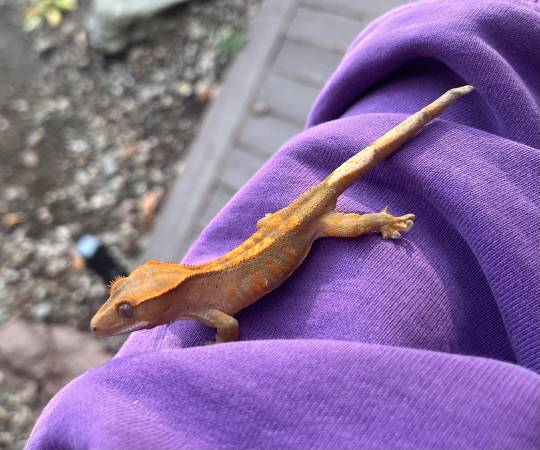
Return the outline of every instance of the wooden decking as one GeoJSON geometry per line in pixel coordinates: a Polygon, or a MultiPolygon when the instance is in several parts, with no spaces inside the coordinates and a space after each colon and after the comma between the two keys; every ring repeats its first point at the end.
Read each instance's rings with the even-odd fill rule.
{"type": "Polygon", "coordinates": [[[199,233],[234,194],[283,143],[302,130],[309,111],[318,93],[337,66],[350,43],[368,22],[387,11],[406,2],[401,0],[265,0],[251,28],[250,41],[237,57],[229,71],[218,96],[208,113],[196,140],[192,145],[183,171],[173,186],[161,211],[145,248],[143,259],[180,260],[199,233]]]}

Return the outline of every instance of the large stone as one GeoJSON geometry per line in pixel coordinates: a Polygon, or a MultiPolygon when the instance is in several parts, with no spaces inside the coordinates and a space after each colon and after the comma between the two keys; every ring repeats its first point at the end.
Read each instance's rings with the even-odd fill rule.
{"type": "Polygon", "coordinates": [[[29,380],[36,382],[48,395],[52,395],[69,381],[87,371],[107,361],[111,357],[104,349],[102,344],[89,333],[83,333],[68,326],[31,323],[19,319],[13,318],[0,327],[0,368],[8,372],[12,371],[29,380]]]}
{"type": "Polygon", "coordinates": [[[147,36],[143,22],[157,13],[174,5],[182,3],[188,0],[93,0],[87,24],[91,45],[95,48],[109,54],[117,53],[125,49],[128,44],[147,36]]]}

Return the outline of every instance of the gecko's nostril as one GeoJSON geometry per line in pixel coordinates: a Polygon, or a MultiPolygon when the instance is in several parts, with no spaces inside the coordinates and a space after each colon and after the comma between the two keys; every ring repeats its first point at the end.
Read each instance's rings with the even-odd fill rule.
{"type": "Polygon", "coordinates": [[[94,333],[98,331],[98,328],[96,326],[92,326],[91,328],[94,333]]]}

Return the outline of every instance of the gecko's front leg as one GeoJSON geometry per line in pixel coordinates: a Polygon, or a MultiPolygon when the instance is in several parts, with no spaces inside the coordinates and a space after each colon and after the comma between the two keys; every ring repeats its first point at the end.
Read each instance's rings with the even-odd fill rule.
{"type": "Polygon", "coordinates": [[[233,317],[217,309],[209,309],[199,316],[199,320],[206,325],[217,328],[216,341],[210,343],[217,343],[232,342],[237,340],[239,332],[239,325],[237,320],[233,317]]]}

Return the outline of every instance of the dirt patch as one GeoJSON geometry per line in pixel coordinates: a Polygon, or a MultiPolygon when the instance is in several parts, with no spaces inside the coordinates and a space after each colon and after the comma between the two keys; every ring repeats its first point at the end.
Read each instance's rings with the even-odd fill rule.
{"type": "MultiPolygon", "coordinates": [[[[0,228],[0,325],[12,316],[36,322],[68,325],[87,332],[89,319],[106,297],[106,289],[96,276],[73,268],[71,251],[76,240],[84,233],[96,233],[122,257],[134,257],[141,249],[141,243],[149,224],[141,206],[165,192],[179,173],[190,142],[196,133],[206,106],[214,96],[230,56],[216,51],[216,45],[235,30],[245,29],[256,11],[259,0],[194,0],[164,13],[147,25],[160,30],[152,39],[132,47],[124,54],[113,58],[106,58],[90,50],[83,24],[89,3],[81,0],[77,11],[67,15],[59,29],[43,28],[28,35],[21,26],[26,1],[0,0],[0,136],[0,228]]],[[[0,435],[0,447],[20,447],[36,412],[48,398],[44,396],[37,401],[35,411],[16,429],[0,435]]],[[[109,350],[114,350],[118,344],[111,344],[109,350]]]]}

